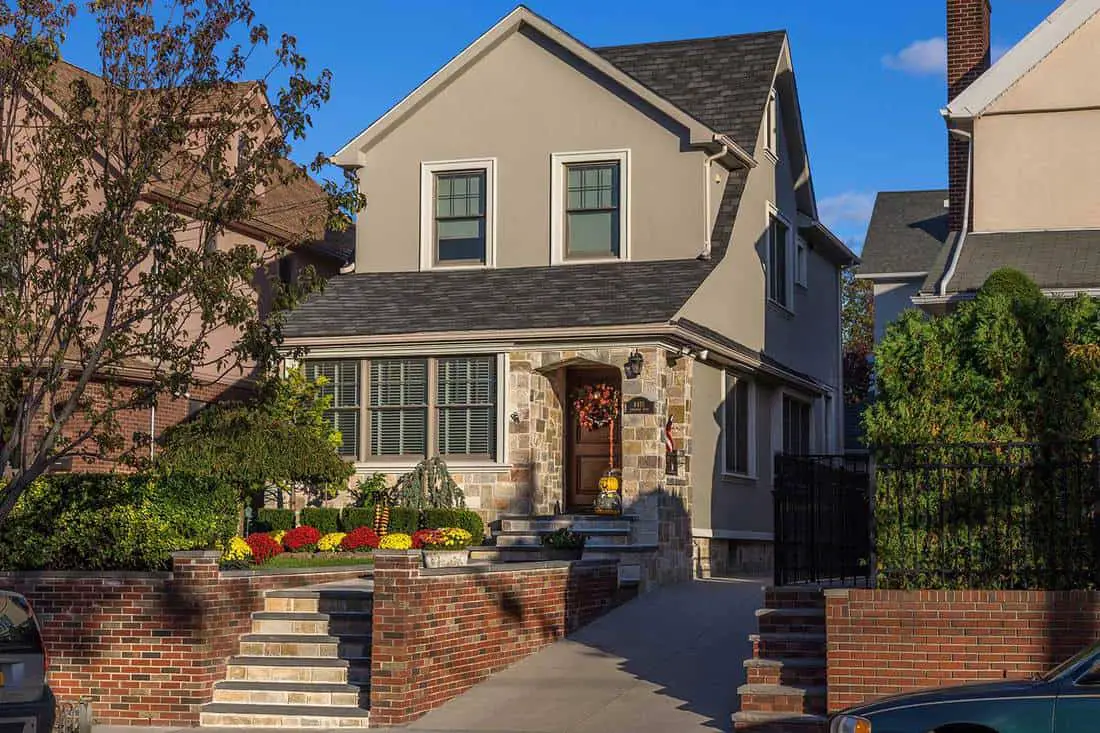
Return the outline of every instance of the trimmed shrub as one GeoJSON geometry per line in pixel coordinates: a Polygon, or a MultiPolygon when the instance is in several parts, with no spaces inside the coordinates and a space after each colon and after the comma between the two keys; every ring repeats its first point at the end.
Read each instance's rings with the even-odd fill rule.
{"type": "Polygon", "coordinates": [[[480,516],[474,511],[467,509],[428,509],[423,512],[421,526],[430,528],[454,527],[464,529],[472,535],[472,545],[478,545],[482,544],[485,534],[484,524],[480,516]]]}
{"type": "Polygon", "coordinates": [[[394,507],[390,509],[390,518],[388,530],[391,533],[400,533],[410,535],[420,528],[420,511],[404,507],[394,507]]]}
{"type": "Polygon", "coordinates": [[[1012,268],[1005,267],[992,272],[983,284],[979,291],[979,295],[1004,295],[1011,301],[1015,303],[1024,303],[1037,301],[1043,297],[1040,289],[1035,282],[1022,272],[1012,268]]]}
{"type": "Polygon", "coordinates": [[[315,550],[318,542],[321,538],[321,533],[316,529],[309,526],[303,525],[287,531],[283,538],[283,544],[290,552],[307,552],[315,550]]]}
{"type": "Polygon", "coordinates": [[[232,486],[210,477],[197,478],[179,474],[163,475],[73,474],[48,475],[34,482],[21,497],[0,532],[0,568],[14,570],[160,570],[169,568],[173,551],[224,548],[236,531],[238,518],[237,494],[232,486]]]}
{"type": "Polygon", "coordinates": [[[346,551],[361,551],[365,549],[374,549],[378,547],[380,539],[376,532],[370,526],[362,526],[353,530],[346,534],[341,543],[342,549],[346,551]]]}
{"type": "Polygon", "coordinates": [[[256,524],[264,531],[285,531],[294,528],[294,511],[290,509],[266,508],[260,508],[257,513],[256,524]]]}
{"type": "Polygon", "coordinates": [[[340,522],[342,531],[349,532],[361,527],[373,527],[374,517],[374,506],[368,506],[366,507],[347,507],[342,510],[340,516],[340,522]]]}
{"type": "Polygon", "coordinates": [[[269,535],[265,533],[253,533],[244,539],[251,549],[253,561],[257,564],[262,564],[283,552],[283,547],[278,543],[269,535]]]}
{"type": "Polygon", "coordinates": [[[303,525],[313,527],[323,534],[336,533],[340,528],[339,519],[340,509],[330,508],[311,507],[300,510],[300,523],[303,525]]]}

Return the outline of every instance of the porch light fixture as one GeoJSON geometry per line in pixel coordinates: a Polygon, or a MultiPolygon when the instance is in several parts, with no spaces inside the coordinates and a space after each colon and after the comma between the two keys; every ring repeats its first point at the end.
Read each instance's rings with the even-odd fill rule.
{"type": "Polygon", "coordinates": [[[643,356],[636,350],[634,350],[623,365],[624,374],[627,379],[634,379],[640,376],[644,362],[643,356]]]}

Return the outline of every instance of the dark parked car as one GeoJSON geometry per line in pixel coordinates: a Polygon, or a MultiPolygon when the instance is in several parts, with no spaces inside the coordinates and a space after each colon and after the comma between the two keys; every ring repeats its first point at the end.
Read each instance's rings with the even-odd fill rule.
{"type": "Polygon", "coordinates": [[[55,700],[46,680],[48,661],[39,626],[28,600],[17,593],[0,591],[0,733],[51,733],[55,715],[55,700]]]}
{"type": "Polygon", "coordinates": [[[1083,733],[1100,730],[1100,642],[1067,660],[1046,674],[1030,680],[1019,680],[948,687],[885,698],[840,712],[831,719],[830,733],[1083,733]]]}

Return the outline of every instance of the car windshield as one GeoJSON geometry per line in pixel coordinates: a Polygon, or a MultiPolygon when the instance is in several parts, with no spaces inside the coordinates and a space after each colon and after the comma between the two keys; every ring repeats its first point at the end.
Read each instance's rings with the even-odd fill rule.
{"type": "Polygon", "coordinates": [[[1087,658],[1100,652],[1100,641],[1081,651],[1058,665],[1041,677],[1042,680],[1049,681],[1058,677],[1087,658]]]}
{"type": "Polygon", "coordinates": [[[20,596],[0,595],[0,653],[19,654],[40,653],[43,647],[37,626],[26,601],[20,596]]]}

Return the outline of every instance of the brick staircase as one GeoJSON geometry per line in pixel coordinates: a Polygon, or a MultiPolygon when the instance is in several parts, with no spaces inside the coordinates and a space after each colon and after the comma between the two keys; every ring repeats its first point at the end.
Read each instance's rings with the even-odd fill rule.
{"type": "Polygon", "coordinates": [[[740,709],[734,716],[735,730],[756,733],[824,733],[826,720],[826,637],[824,595],[817,589],[768,588],[765,593],[765,608],[756,611],[759,633],[751,635],[753,657],[744,661],[748,681],[738,689],[740,709]]]}
{"type": "Polygon", "coordinates": [[[252,633],[241,636],[240,655],[229,659],[226,680],[215,684],[213,701],[200,709],[200,725],[204,727],[309,728],[366,728],[368,722],[373,586],[369,580],[266,592],[264,610],[252,614],[252,633]]]}
{"type": "Polygon", "coordinates": [[[619,559],[619,584],[626,585],[637,584],[642,573],[638,555],[640,551],[655,550],[656,546],[637,542],[635,522],[638,518],[632,515],[606,516],[579,514],[565,514],[549,516],[505,516],[500,521],[500,528],[492,533],[496,546],[476,549],[471,554],[471,560],[501,562],[535,560],[543,547],[542,543],[545,536],[564,527],[586,537],[584,559],[619,559]]]}

